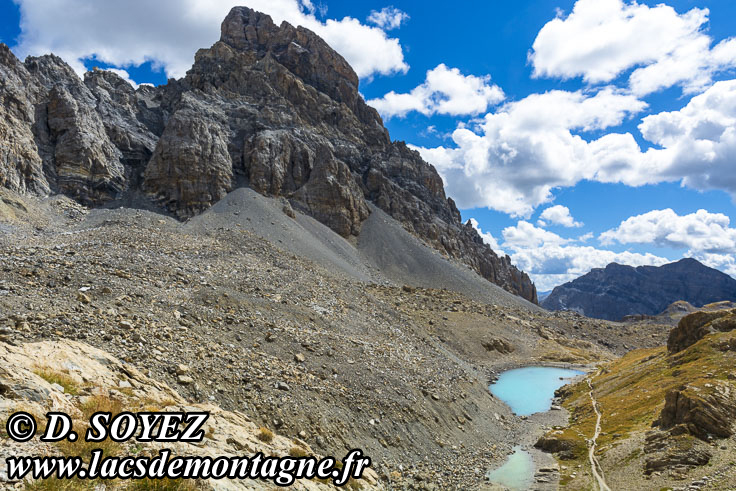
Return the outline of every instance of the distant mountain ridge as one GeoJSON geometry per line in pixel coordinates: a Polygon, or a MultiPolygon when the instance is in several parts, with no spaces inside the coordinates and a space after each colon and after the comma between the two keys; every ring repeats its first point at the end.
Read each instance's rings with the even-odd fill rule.
{"type": "Polygon", "coordinates": [[[688,258],[658,267],[650,266],[633,267],[612,263],[604,268],[596,268],[589,273],[563,285],[556,287],[540,304],[548,310],[573,310],[590,317],[616,321],[621,320],[624,316],[637,314],[654,315],[661,313],[672,303],[678,301],[685,301],[697,307],[710,303],[729,300],[736,300],[736,280],[722,272],[706,266],[694,259],[688,258]]]}

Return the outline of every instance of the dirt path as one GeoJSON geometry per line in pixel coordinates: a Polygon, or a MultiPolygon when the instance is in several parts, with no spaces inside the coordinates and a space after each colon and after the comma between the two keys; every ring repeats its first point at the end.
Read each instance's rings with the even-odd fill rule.
{"type": "Polygon", "coordinates": [[[598,408],[597,402],[594,397],[591,379],[586,379],[590,389],[589,395],[592,402],[593,408],[597,416],[597,418],[594,435],[590,441],[589,458],[593,475],[597,482],[600,491],[611,491],[605,480],[602,469],[598,460],[595,456],[596,443],[601,431],[601,413],[598,408]]]}

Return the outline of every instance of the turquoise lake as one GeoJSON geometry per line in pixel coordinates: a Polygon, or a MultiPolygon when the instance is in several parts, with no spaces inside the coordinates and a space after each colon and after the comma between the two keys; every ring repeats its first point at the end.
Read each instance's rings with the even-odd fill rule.
{"type": "Polygon", "coordinates": [[[487,476],[490,481],[497,484],[501,484],[512,491],[524,491],[529,489],[532,484],[534,469],[534,465],[533,460],[530,454],[518,447],[516,447],[513,454],[509,456],[505,464],[498,469],[488,472],[487,476]]]}
{"type": "Polygon", "coordinates": [[[525,367],[507,371],[501,374],[496,382],[490,386],[490,390],[494,396],[506,403],[516,415],[527,416],[535,413],[549,411],[555,390],[567,384],[573,378],[584,373],[577,370],[548,367],[525,367]]]}

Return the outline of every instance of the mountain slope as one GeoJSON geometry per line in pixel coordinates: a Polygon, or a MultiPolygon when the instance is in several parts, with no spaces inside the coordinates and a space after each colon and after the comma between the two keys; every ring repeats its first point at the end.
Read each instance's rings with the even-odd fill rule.
{"type": "MultiPolygon", "coordinates": [[[[244,450],[278,456],[286,456],[298,449],[306,455],[315,455],[313,449],[301,439],[272,434],[272,439],[260,437],[259,427],[242,413],[225,411],[210,402],[197,404],[189,402],[170,386],[150,378],[140,371],[99,349],[77,341],[59,340],[32,343],[16,346],[0,342],[0,383],[4,390],[0,394],[0,421],[5,421],[15,411],[27,411],[41,422],[48,411],[63,412],[73,417],[75,428],[83,427],[94,411],[110,411],[115,417],[124,410],[182,412],[204,411],[210,414],[203,427],[207,434],[201,443],[169,442],[165,444],[139,441],[117,442],[108,441],[92,445],[82,441],[47,443],[35,439],[14,445],[6,444],[9,439],[4,435],[0,456],[4,464],[6,458],[19,455],[86,455],[94,448],[102,448],[106,456],[119,454],[156,455],[165,447],[180,455],[215,458],[224,455],[235,457],[244,450]]],[[[52,478],[46,481],[37,481],[23,489],[87,489],[102,488],[110,490],[145,489],[161,489],[151,480],[143,480],[136,486],[127,486],[123,480],[100,480],[89,481],[78,479],[67,481],[52,478]]],[[[275,488],[273,482],[251,479],[213,479],[199,480],[198,486],[183,484],[172,488],[181,490],[264,491],[275,488]]],[[[371,469],[366,469],[365,479],[354,481],[346,489],[386,489],[378,482],[379,476],[371,469]]],[[[341,489],[328,482],[301,479],[295,487],[307,490],[341,489]]],[[[3,468],[3,477],[0,481],[0,490],[19,489],[20,484],[9,481],[3,468]]]]}
{"type": "Polygon", "coordinates": [[[736,374],[733,370],[736,354],[736,309],[714,312],[696,312],[684,317],[670,333],[667,347],[633,350],[623,357],[604,366],[589,378],[592,388],[585,381],[559,390],[564,405],[571,412],[570,427],[550,431],[537,445],[557,453],[565,468],[561,483],[567,489],[593,489],[588,458],[589,439],[594,433],[596,418],[591,401],[592,394],[602,415],[596,454],[611,489],[699,489],[705,481],[708,489],[731,489],[736,479],[735,457],[736,425],[736,374]]]}
{"type": "MultiPolygon", "coordinates": [[[[355,246],[301,211],[287,216],[279,199],[265,197],[248,189],[237,189],[206,212],[185,223],[158,214],[128,208],[88,210],[62,195],[42,200],[0,189],[0,345],[68,339],[78,340],[105,351],[170,386],[191,402],[216,404],[225,410],[241,412],[257,424],[286,437],[302,440],[321,455],[343,455],[346,448],[362,448],[374,461],[374,469],[390,489],[418,488],[432,482],[439,489],[474,489],[483,482],[483,473],[465,472],[466,468],[483,470],[502,463],[511,447],[531,431],[488,391],[488,377],[512,365],[554,362],[585,363],[610,358],[610,351],[622,352],[626,338],[605,341],[596,333],[608,331],[605,322],[546,312],[474,275],[481,302],[450,290],[417,288],[383,279],[370,258],[382,256],[383,244],[355,246]],[[180,363],[190,368],[182,380],[180,363]],[[489,290],[485,296],[479,287],[484,282],[489,290]]],[[[407,265],[417,251],[453,266],[402,229],[397,222],[376,209],[365,226],[396,234],[388,244],[393,254],[408,252],[407,265]]],[[[368,230],[358,241],[372,238],[368,230]]]]}
{"type": "Polygon", "coordinates": [[[672,303],[680,300],[688,302],[697,307],[714,302],[736,299],[736,280],[721,272],[705,266],[694,259],[684,259],[660,267],[644,266],[635,268],[614,263],[610,264],[604,269],[594,269],[589,273],[577,279],[555,288],[549,296],[542,301],[542,306],[550,310],[574,310],[590,317],[612,320],[621,320],[624,316],[636,314],[653,315],[661,313],[672,303]]]}
{"type": "Polygon", "coordinates": [[[237,187],[247,185],[263,194],[283,197],[344,237],[358,236],[373,204],[401,223],[405,229],[444,254],[462,260],[483,277],[536,304],[536,291],[528,276],[511,265],[509,256],[499,257],[484,242],[470,224],[463,224],[454,202],[446,197],[441,179],[436,170],[402,142],[392,142],[376,110],[366,105],[358,91],[358,78],[346,61],[311,31],[284,23],[277,27],[269,16],[236,6],[223,22],[221,39],[210,48],[200,50],[187,77],[156,88],[145,86],[135,90],[112,72],[89,71],[82,82],[62,60],[52,55],[18,61],[6,46],[0,44],[1,126],[0,184],[15,191],[38,194],[63,193],[89,206],[107,206],[164,207],[183,220],[199,214],[237,187]]]}

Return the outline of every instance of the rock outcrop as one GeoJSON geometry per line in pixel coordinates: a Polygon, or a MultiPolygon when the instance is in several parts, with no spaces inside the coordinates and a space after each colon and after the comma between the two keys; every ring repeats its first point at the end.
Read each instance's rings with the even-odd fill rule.
{"type": "Polygon", "coordinates": [[[183,220],[203,211],[236,187],[247,184],[262,194],[285,197],[296,208],[308,213],[345,237],[358,235],[373,203],[401,223],[410,232],[447,255],[465,262],[483,277],[535,303],[537,291],[527,275],[512,266],[508,256],[498,257],[483,241],[470,224],[463,224],[454,202],[445,195],[442,181],[436,170],[402,142],[392,142],[377,112],[366,104],[358,90],[359,79],[347,62],[312,31],[284,23],[277,27],[269,16],[236,6],[222,24],[221,39],[210,48],[199,50],[186,77],[159,87],[143,86],[135,90],[113,73],[95,70],[80,80],[64,62],[52,55],[18,61],[5,45],[0,46],[0,111],[3,117],[0,127],[0,185],[22,192],[37,194],[63,193],[93,207],[112,201],[147,195],[183,220]]]}
{"type": "Polygon", "coordinates": [[[713,459],[713,453],[707,444],[683,435],[673,437],[669,432],[653,431],[647,434],[644,448],[645,454],[644,473],[648,475],[656,472],[679,471],[706,465],[713,459]]]}
{"type": "Polygon", "coordinates": [[[736,418],[736,395],[729,384],[708,384],[712,387],[705,388],[685,386],[667,391],[665,398],[665,405],[659,417],[655,424],[665,430],[685,432],[704,440],[710,435],[722,438],[727,438],[734,434],[734,422],[736,418]]]}
{"type": "Polygon", "coordinates": [[[707,267],[693,259],[683,259],[676,262],[657,267],[650,266],[632,267],[613,263],[602,269],[594,269],[589,273],[577,279],[555,288],[541,305],[549,310],[573,310],[590,317],[616,321],[632,315],[657,315],[667,309],[670,304],[677,301],[685,301],[699,308],[709,303],[727,300],[736,300],[736,280],[717,270],[707,267]]]}
{"type": "Polygon", "coordinates": [[[2,83],[0,93],[0,152],[0,185],[15,191],[46,194],[50,191],[32,129],[36,118],[35,102],[39,97],[40,91],[32,77],[25,67],[4,44],[0,44],[0,79],[2,83]]]}
{"type": "Polygon", "coordinates": [[[674,353],[679,352],[696,343],[709,334],[720,332],[728,332],[736,329],[736,309],[724,311],[701,311],[695,312],[684,317],[680,320],[676,328],[671,330],[668,339],[667,346],[669,353],[674,353]]]}

